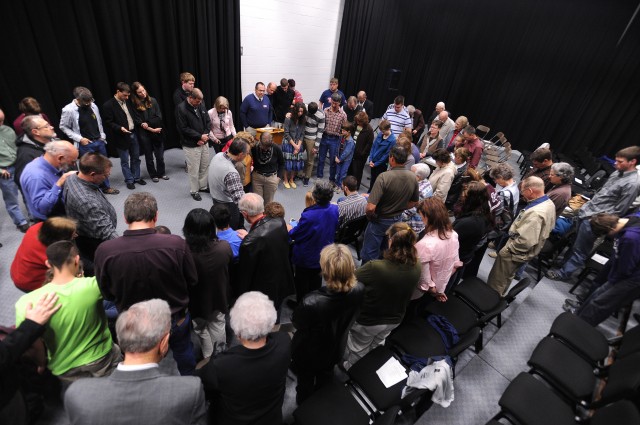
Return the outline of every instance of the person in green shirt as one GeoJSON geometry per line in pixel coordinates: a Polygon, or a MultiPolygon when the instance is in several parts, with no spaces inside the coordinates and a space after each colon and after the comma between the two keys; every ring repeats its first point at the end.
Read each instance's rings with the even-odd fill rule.
{"type": "MultiPolygon", "coordinates": [[[[102,304],[102,297],[95,278],[78,277],[80,263],[78,251],[72,241],[60,241],[50,245],[46,250],[47,264],[53,271],[53,277],[50,283],[21,297],[16,304],[16,325],[19,326],[25,319],[26,306],[37,302],[44,294],[55,293],[59,299],[61,307],[46,326],[43,338],[47,353],[48,367],[66,386],[78,378],[109,375],[122,358],[119,347],[113,343],[102,304]]],[[[43,359],[39,366],[45,366],[43,359]]]]}

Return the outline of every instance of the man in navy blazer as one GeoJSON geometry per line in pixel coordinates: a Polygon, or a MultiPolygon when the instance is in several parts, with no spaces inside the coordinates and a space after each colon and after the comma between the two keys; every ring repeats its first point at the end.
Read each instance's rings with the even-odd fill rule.
{"type": "Polygon", "coordinates": [[[125,353],[124,360],[109,377],[81,379],[72,384],[65,394],[64,405],[71,425],[82,424],[100,425],[173,423],[178,424],[206,424],[206,409],[204,393],[200,379],[196,377],[167,376],[159,371],[158,364],[167,353],[171,320],[169,305],[164,300],[154,299],[135,304],[121,314],[116,323],[116,330],[120,346],[125,353]]]}

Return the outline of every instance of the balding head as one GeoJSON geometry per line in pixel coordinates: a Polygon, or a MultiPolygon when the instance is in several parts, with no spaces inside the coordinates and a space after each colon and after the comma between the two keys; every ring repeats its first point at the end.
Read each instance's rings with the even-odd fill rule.
{"type": "Polygon", "coordinates": [[[367,98],[366,93],[363,91],[361,91],[357,93],[357,98],[359,102],[364,102],[367,98]]]}
{"type": "Polygon", "coordinates": [[[3,125],[4,125],[5,116],[4,112],[0,109],[0,126],[3,125]]]}
{"type": "Polygon", "coordinates": [[[523,180],[521,188],[521,192],[527,201],[532,201],[539,198],[544,195],[544,181],[540,178],[536,176],[532,176],[523,180]]]}
{"type": "Polygon", "coordinates": [[[46,144],[44,157],[51,165],[60,170],[66,171],[73,165],[74,165],[78,158],[78,149],[71,143],[67,141],[53,141],[46,144]]]}
{"type": "Polygon", "coordinates": [[[439,113],[445,110],[445,106],[444,102],[438,102],[436,105],[435,110],[439,113]]]}
{"type": "Polygon", "coordinates": [[[242,196],[238,204],[238,208],[245,218],[252,224],[263,214],[264,210],[264,199],[260,195],[253,193],[247,193],[242,196]]]}
{"type": "Polygon", "coordinates": [[[449,116],[448,112],[443,110],[444,111],[439,112],[438,117],[439,120],[444,123],[448,120],[449,116]]]}
{"type": "Polygon", "coordinates": [[[24,118],[21,125],[24,133],[30,138],[42,144],[48,144],[56,135],[54,129],[46,120],[39,115],[32,115],[24,118]]]}
{"type": "Polygon", "coordinates": [[[277,87],[276,83],[274,82],[269,82],[266,89],[268,95],[272,95],[275,91],[277,87]]]}

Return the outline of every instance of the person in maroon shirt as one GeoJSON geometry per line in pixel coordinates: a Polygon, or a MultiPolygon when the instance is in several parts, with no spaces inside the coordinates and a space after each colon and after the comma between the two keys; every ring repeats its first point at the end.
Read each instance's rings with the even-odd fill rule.
{"type": "Polygon", "coordinates": [[[468,160],[469,167],[475,169],[478,165],[480,161],[484,146],[482,140],[477,136],[475,127],[469,125],[462,130],[462,134],[464,139],[464,143],[463,146],[470,152],[470,156],[468,160]]]}

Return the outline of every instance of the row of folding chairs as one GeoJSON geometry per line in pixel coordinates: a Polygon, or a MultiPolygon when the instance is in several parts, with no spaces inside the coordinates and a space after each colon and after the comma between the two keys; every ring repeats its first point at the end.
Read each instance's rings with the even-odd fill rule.
{"type": "Polygon", "coordinates": [[[495,319],[497,327],[502,325],[501,315],[519,293],[529,285],[529,278],[524,279],[514,286],[504,298],[479,278],[470,278],[463,281],[454,288],[453,293],[445,303],[433,301],[413,318],[406,320],[387,337],[385,345],[377,347],[358,361],[346,372],[349,378],[346,383],[333,383],[324,387],[302,403],[294,413],[295,423],[301,425],[330,424],[334,425],[383,424],[392,423],[397,415],[414,408],[417,417],[431,406],[431,390],[415,390],[409,397],[401,398],[402,391],[406,384],[406,378],[387,389],[376,373],[387,361],[393,358],[403,366],[407,375],[412,367],[408,355],[412,358],[428,359],[448,355],[454,364],[460,353],[473,346],[478,353],[483,347],[482,329],[495,319]],[[441,334],[427,322],[428,315],[439,315],[445,317],[456,329],[459,339],[452,347],[447,348],[441,334]]]}
{"type": "Polygon", "coordinates": [[[566,424],[587,423],[595,425],[606,424],[627,425],[640,424],[640,362],[640,326],[626,332],[623,337],[609,341],[597,330],[573,314],[563,313],[555,319],[548,335],[539,342],[528,361],[529,371],[520,373],[508,386],[499,401],[501,410],[487,425],[506,423],[519,425],[566,424]],[[611,358],[616,358],[611,364],[605,364],[611,358]]]}

